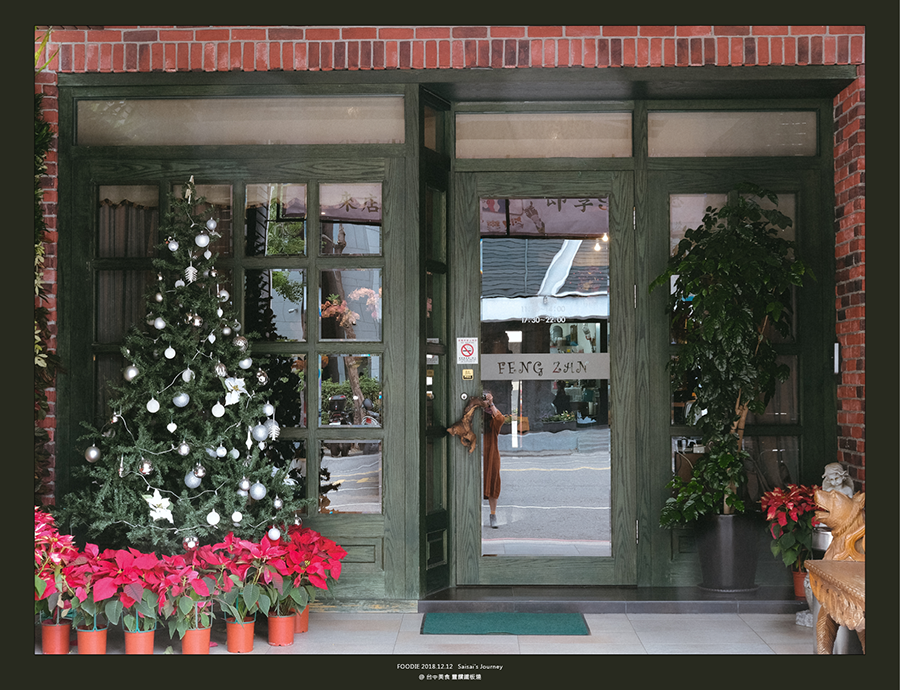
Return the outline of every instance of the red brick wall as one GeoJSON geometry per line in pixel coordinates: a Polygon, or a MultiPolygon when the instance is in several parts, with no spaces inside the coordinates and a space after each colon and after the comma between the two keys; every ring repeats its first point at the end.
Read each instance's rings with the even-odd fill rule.
{"type": "Polygon", "coordinates": [[[837,321],[837,337],[841,350],[841,370],[838,388],[838,460],[849,465],[851,474],[861,487],[865,486],[865,154],[865,86],[864,65],[858,71],[860,75],[854,83],[834,99],[835,208],[835,258],[836,268],[835,285],[837,321]]]}
{"type": "MultiPolygon", "coordinates": [[[[701,26],[404,26],[400,27],[224,26],[60,27],[53,29],[48,54],[58,51],[47,70],[36,78],[36,91],[44,92],[46,120],[57,123],[56,78],[57,72],[76,73],[214,71],[298,71],[565,67],[602,68],[675,66],[858,65],[859,78],[835,99],[835,224],[837,337],[841,345],[842,371],[838,395],[838,459],[849,464],[856,480],[864,487],[864,386],[865,226],[864,87],[865,33],[864,26],[701,26]]],[[[54,301],[57,176],[55,147],[49,156],[44,198],[48,224],[47,281],[54,301]]],[[[52,390],[49,424],[53,432],[55,407],[52,390]]],[[[43,27],[35,33],[37,41],[44,34],[43,27]]]]}

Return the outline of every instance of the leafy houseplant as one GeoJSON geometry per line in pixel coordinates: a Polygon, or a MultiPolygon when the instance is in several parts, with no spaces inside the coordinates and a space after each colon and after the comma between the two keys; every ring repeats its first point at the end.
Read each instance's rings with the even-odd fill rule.
{"type": "Polygon", "coordinates": [[[183,639],[188,630],[208,629],[212,623],[214,602],[222,589],[226,591],[231,588],[231,581],[223,575],[228,561],[225,557],[216,553],[211,544],[190,549],[185,555],[162,556],[162,579],[159,586],[159,613],[167,619],[170,636],[176,634],[183,639]]]}
{"type": "Polygon", "coordinates": [[[817,506],[814,493],[821,487],[815,486],[810,487],[788,484],[787,490],[776,488],[765,493],[760,501],[769,523],[769,531],[773,539],[771,546],[772,553],[782,558],[784,564],[796,572],[804,572],[804,562],[812,555],[812,541],[814,528],[818,523],[815,517],[817,506]]]}
{"type": "Polygon", "coordinates": [[[740,490],[747,480],[745,465],[750,456],[741,446],[748,413],[763,413],[779,382],[787,379],[789,368],[778,362],[771,340],[774,333],[789,335],[792,291],[802,285],[807,268],[796,256],[796,244],[780,236],[780,231],[790,226],[792,221],[779,211],[763,209],[756,198],[778,203],[775,195],[753,184],[739,186],[722,208],[707,208],[701,226],[687,230],[663,273],[651,283],[651,288],[673,284],[667,305],[672,332],[681,347],[669,365],[673,389],[686,392],[692,400],[686,420],[695,426],[708,452],[695,464],[690,480],[675,477],[666,485],[674,492],[661,509],[660,522],[663,527],[689,524],[706,515],[742,513],[746,507],[740,490]]]}

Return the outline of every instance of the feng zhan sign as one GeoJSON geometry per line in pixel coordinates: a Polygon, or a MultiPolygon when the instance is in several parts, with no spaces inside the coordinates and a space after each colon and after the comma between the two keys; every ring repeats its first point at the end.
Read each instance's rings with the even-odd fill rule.
{"type": "Polygon", "coordinates": [[[554,354],[482,354],[481,376],[482,380],[552,380],[595,379],[608,380],[610,375],[609,353],[574,353],[554,354]]]}

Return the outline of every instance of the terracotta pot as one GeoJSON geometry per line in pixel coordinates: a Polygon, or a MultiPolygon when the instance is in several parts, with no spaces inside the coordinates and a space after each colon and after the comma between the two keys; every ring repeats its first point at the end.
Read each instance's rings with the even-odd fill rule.
{"type": "Polygon", "coordinates": [[[231,653],[245,653],[253,651],[254,646],[255,626],[255,617],[247,616],[242,623],[232,618],[226,619],[227,641],[227,650],[231,653]]]}
{"type": "Polygon", "coordinates": [[[76,629],[77,637],[78,655],[105,655],[107,646],[107,628],[95,629],[88,630],[76,629]]]}
{"type": "Polygon", "coordinates": [[[71,621],[67,620],[55,625],[52,620],[46,620],[41,622],[42,642],[42,654],[69,654],[70,648],[71,621]]]}
{"type": "Polygon", "coordinates": [[[295,624],[294,633],[304,633],[308,631],[309,615],[309,607],[308,605],[301,611],[295,611],[294,617],[295,619],[295,624]]]}
{"type": "Polygon", "coordinates": [[[125,645],[125,653],[139,655],[151,655],[154,653],[155,635],[155,627],[153,630],[143,631],[124,631],[125,645]]]}
{"type": "Polygon", "coordinates": [[[793,581],[795,597],[798,599],[806,599],[805,584],[806,572],[802,571],[792,571],[793,581]]]}
{"type": "Polygon", "coordinates": [[[210,646],[210,637],[211,627],[197,629],[190,629],[186,631],[182,640],[182,654],[200,655],[209,654],[210,646]]]}
{"type": "Polygon", "coordinates": [[[268,644],[271,646],[288,646],[292,645],[294,641],[295,615],[281,616],[270,614],[268,617],[268,644]]]}

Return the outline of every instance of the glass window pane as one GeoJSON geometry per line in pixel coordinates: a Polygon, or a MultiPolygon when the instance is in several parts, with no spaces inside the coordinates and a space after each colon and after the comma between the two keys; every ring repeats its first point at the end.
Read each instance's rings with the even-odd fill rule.
{"type": "Polygon", "coordinates": [[[325,514],[346,513],[369,514],[380,514],[382,510],[382,453],[380,441],[347,440],[326,440],[321,443],[320,502],[319,512],[325,514]]]}
{"type": "Polygon", "coordinates": [[[124,380],[123,373],[125,362],[123,356],[117,353],[97,355],[95,359],[95,383],[96,387],[95,394],[96,405],[95,418],[110,420],[114,411],[109,405],[109,401],[118,397],[110,387],[122,384],[124,380]]]}
{"type": "Polygon", "coordinates": [[[482,236],[508,235],[513,236],[526,236],[589,237],[606,242],[609,238],[609,202],[607,197],[599,198],[541,198],[519,199],[480,199],[480,227],[482,236]]]}
{"type": "Polygon", "coordinates": [[[752,501],[757,502],[763,493],[777,486],[784,486],[788,483],[797,483],[799,478],[800,438],[795,436],[745,436],[743,440],[743,448],[751,455],[751,464],[748,474],[748,491],[752,501]]]}
{"type": "Polygon", "coordinates": [[[441,342],[445,342],[446,322],[446,275],[427,272],[426,277],[426,337],[436,339],[441,342]]]}
{"type": "Polygon", "coordinates": [[[774,394],[767,407],[765,413],[758,415],[749,412],[747,419],[747,424],[795,424],[799,422],[798,379],[798,355],[779,355],[777,359],[778,363],[787,365],[790,369],[789,377],[785,381],[778,384],[774,394]]]}
{"type": "Polygon", "coordinates": [[[321,254],[349,256],[360,255],[380,255],[382,251],[381,240],[382,206],[381,184],[320,184],[320,194],[321,254]]]}
{"type": "Polygon", "coordinates": [[[307,204],[306,195],[307,189],[305,184],[252,184],[247,186],[245,229],[246,255],[251,256],[280,256],[287,255],[302,256],[306,254],[306,236],[307,204]]]}
{"type": "Polygon", "coordinates": [[[98,257],[153,257],[155,245],[159,242],[158,232],[159,216],[159,188],[154,185],[123,185],[121,186],[100,186],[99,191],[99,226],[98,257]]]}
{"type": "MultiPolygon", "coordinates": [[[[210,237],[210,241],[205,250],[205,254],[227,257],[233,257],[233,229],[232,186],[223,184],[195,184],[195,197],[203,200],[201,204],[196,204],[194,208],[195,216],[208,212],[217,225],[214,231],[208,233],[210,237]]],[[[182,194],[182,183],[172,185],[172,193],[178,195],[182,194]]],[[[203,232],[207,232],[204,227],[203,232]]]]}
{"type": "MultiPolygon", "coordinates": [[[[290,492],[299,498],[306,497],[307,469],[306,440],[278,438],[267,442],[263,453],[272,465],[280,469],[284,467],[288,467],[288,475],[285,481],[287,485],[283,489],[285,493],[290,492]]],[[[299,511],[301,515],[305,514],[309,511],[304,508],[299,511]]],[[[276,419],[279,419],[280,410],[276,414],[276,419]]]]}
{"type": "Polygon", "coordinates": [[[444,114],[425,104],[423,108],[424,121],[423,132],[424,146],[429,149],[443,154],[443,128],[444,114]]]}
{"type": "Polygon", "coordinates": [[[258,334],[260,339],[270,341],[290,341],[301,342],[306,340],[305,329],[307,312],[306,301],[306,271],[302,269],[291,269],[273,268],[271,269],[247,269],[245,276],[245,311],[246,331],[258,334]]]}
{"type": "Polygon", "coordinates": [[[380,341],[382,336],[381,319],[382,296],[381,269],[322,270],[319,294],[320,298],[320,338],[324,340],[359,340],[380,341]]]}
{"type": "Polygon", "coordinates": [[[351,96],[327,97],[130,99],[113,101],[81,100],[77,103],[77,145],[144,146],[167,145],[289,145],[312,144],[399,144],[404,142],[404,100],[402,96],[351,96]]]}
{"type": "Polygon", "coordinates": [[[383,395],[380,366],[380,355],[355,355],[325,354],[320,357],[320,386],[319,413],[321,426],[357,426],[380,427],[383,407],[383,395]]]}
{"type": "Polygon", "coordinates": [[[630,157],[632,153],[632,116],[631,112],[571,113],[460,113],[456,115],[456,157],[464,159],[491,158],[549,158],[564,157],[583,158],[630,157]]]}
{"type": "Polygon", "coordinates": [[[649,156],[655,157],[775,156],[815,156],[817,152],[816,111],[798,111],[781,112],[693,111],[689,112],[651,112],[648,116],[649,138],[649,156]]]}
{"type": "Polygon", "coordinates": [[[427,259],[443,262],[446,258],[446,231],[444,210],[445,206],[445,193],[426,186],[425,201],[425,216],[424,220],[425,234],[424,246],[427,259]]]}
{"type": "MultiPolygon", "coordinates": [[[[155,273],[148,271],[101,270],[96,273],[97,288],[96,317],[96,341],[102,343],[120,342],[132,325],[136,325],[140,328],[141,324],[152,323],[154,317],[149,319],[145,302],[145,294],[149,286],[159,281],[155,273]]],[[[167,294],[164,290],[160,290],[158,299],[165,299],[167,294]]]]}
{"type": "Polygon", "coordinates": [[[307,426],[306,397],[306,355],[267,355],[260,357],[260,368],[268,379],[268,387],[271,392],[270,402],[275,406],[275,419],[281,428],[307,426]]]}

